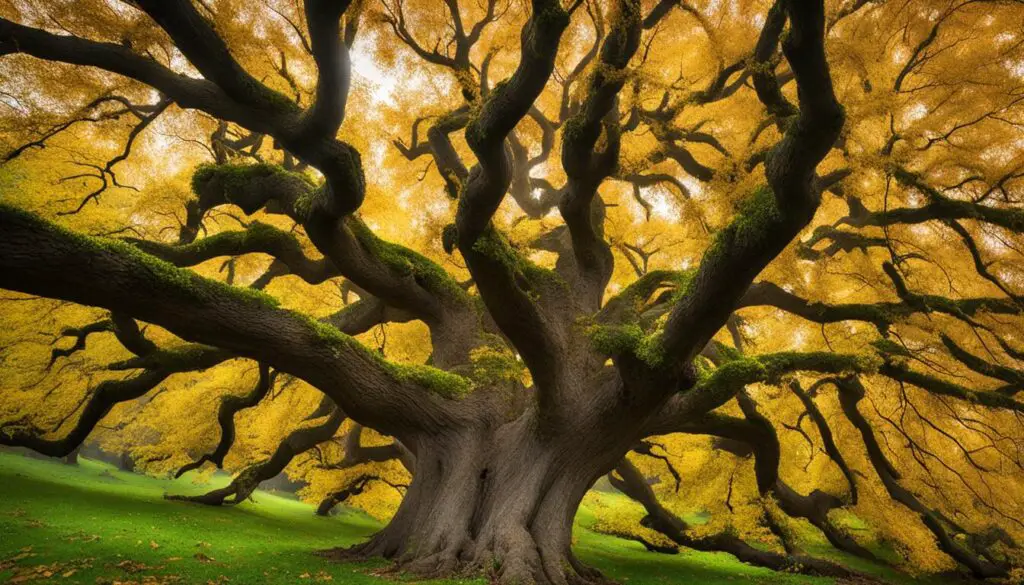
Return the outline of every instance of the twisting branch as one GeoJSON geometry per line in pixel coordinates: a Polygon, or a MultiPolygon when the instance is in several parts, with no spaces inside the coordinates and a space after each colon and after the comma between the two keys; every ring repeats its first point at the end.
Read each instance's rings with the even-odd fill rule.
{"type": "Polygon", "coordinates": [[[861,356],[824,352],[780,352],[727,360],[685,392],[672,396],[657,415],[651,418],[645,430],[646,436],[676,433],[680,425],[685,425],[694,418],[718,408],[736,396],[748,385],[758,383],[779,384],[785,375],[801,371],[806,372],[835,373],[868,372],[872,367],[870,361],[861,356]]]}
{"type": "Polygon", "coordinates": [[[75,341],[73,345],[67,348],[54,348],[51,352],[51,356],[45,369],[49,370],[60,357],[68,357],[86,348],[87,340],[89,336],[95,333],[108,332],[113,330],[113,324],[109,319],[105,319],[79,327],[69,327],[63,329],[58,337],[54,339],[53,344],[65,337],[74,337],[75,341]]]}
{"type": "Polygon", "coordinates": [[[567,190],[559,202],[559,209],[569,229],[576,269],[577,288],[585,306],[594,309],[599,307],[613,268],[613,259],[610,248],[603,238],[603,226],[595,220],[594,199],[603,180],[613,175],[618,165],[620,141],[618,102],[617,96],[625,83],[627,66],[639,46],[641,27],[639,3],[632,0],[621,0],[617,5],[608,35],[602,45],[599,63],[590,77],[586,98],[576,114],[566,122],[562,142],[562,165],[568,178],[567,190]],[[603,142],[599,149],[598,141],[601,137],[603,142]]]}
{"type": "Polygon", "coordinates": [[[374,481],[384,481],[378,476],[370,474],[363,474],[349,482],[341,489],[332,492],[320,501],[315,511],[316,516],[328,516],[335,507],[352,497],[363,493],[370,483],[374,481]]]}
{"type": "MultiPolygon", "coordinates": [[[[326,419],[313,426],[303,427],[291,432],[278,446],[270,458],[246,467],[234,477],[229,485],[199,496],[165,495],[166,499],[192,502],[215,506],[239,504],[249,498],[261,483],[280,474],[296,456],[332,438],[346,418],[345,413],[339,408],[335,406],[326,419]]],[[[330,399],[325,396],[322,400],[330,404],[330,399]]]]}
{"type": "MultiPolygon", "coordinates": [[[[351,4],[351,0],[305,0],[306,21],[310,39],[310,48],[319,72],[315,100],[311,108],[305,115],[299,134],[306,140],[317,141],[334,137],[343,122],[351,77],[349,54],[350,39],[342,40],[340,32],[340,20],[351,4]]],[[[356,14],[349,23],[353,31],[358,18],[356,14]]]]}
{"type": "Polygon", "coordinates": [[[858,404],[864,397],[865,391],[858,378],[854,377],[830,379],[839,391],[840,404],[846,417],[860,433],[870,461],[883,485],[892,498],[919,515],[922,521],[935,536],[941,549],[954,559],[967,567],[978,577],[987,578],[1007,575],[1007,567],[991,562],[991,556],[985,551],[973,551],[968,548],[969,544],[958,542],[954,533],[963,533],[960,529],[951,534],[949,523],[945,520],[943,515],[925,505],[910,491],[900,483],[901,475],[887,458],[878,442],[871,424],[858,409],[858,404]]]}
{"type": "Polygon", "coordinates": [[[878,373],[898,382],[906,383],[936,395],[954,398],[992,408],[1024,412],[1024,403],[1014,399],[1007,393],[996,391],[977,391],[912,369],[902,360],[886,354],[887,360],[879,369],[878,373]]]}
{"type": "Polygon", "coordinates": [[[917,190],[927,197],[928,203],[920,207],[890,209],[872,212],[863,210],[840,220],[839,225],[846,224],[856,227],[872,226],[883,227],[899,224],[918,224],[933,221],[973,220],[992,224],[1017,233],[1024,231],[1024,210],[998,207],[948,198],[931,186],[918,174],[899,167],[892,169],[893,176],[900,184],[917,190]]]}
{"type": "Polygon", "coordinates": [[[940,339],[952,356],[972,370],[985,376],[1007,382],[1008,386],[999,389],[999,392],[1012,397],[1017,393],[1024,389],[1024,371],[990,362],[967,351],[946,334],[941,334],[940,339]]]}
{"type": "MultiPolygon", "coordinates": [[[[137,105],[120,96],[114,95],[106,95],[94,100],[81,109],[81,113],[70,119],[55,125],[45,131],[37,138],[13,149],[2,158],[4,163],[12,161],[31,149],[44,149],[49,140],[80,123],[95,123],[111,120],[119,120],[126,114],[132,114],[141,121],[133,130],[128,145],[125,149],[125,154],[129,151],[132,140],[158,115],[157,109],[164,110],[169,102],[163,100],[154,106],[142,105],[137,105]],[[89,114],[101,106],[112,103],[122,105],[118,109],[106,111],[99,111],[89,114]]],[[[116,162],[108,163],[108,167],[112,167],[116,162]]]]}
{"type": "MultiPolygon", "coordinates": [[[[716,435],[745,442],[750,446],[755,457],[755,470],[759,491],[763,494],[771,492],[777,499],[780,508],[789,516],[806,519],[823,533],[832,545],[839,549],[867,559],[875,559],[874,555],[833,522],[829,516],[830,512],[845,505],[847,501],[830,493],[816,489],[806,496],[797,492],[779,477],[779,467],[781,460],[781,447],[775,430],[769,419],[759,412],[756,401],[744,392],[737,395],[737,400],[746,421],[751,426],[746,429],[739,423],[728,426],[724,435],[714,426],[704,430],[716,435]]],[[[857,492],[851,488],[851,500],[857,492]]]]}
{"type": "Polygon", "coordinates": [[[763,281],[752,284],[740,301],[737,307],[771,306],[816,323],[833,323],[845,321],[863,321],[873,324],[883,333],[887,332],[890,326],[911,315],[919,313],[939,312],[959,318],[972,317],[986,313],[1001,315],[1018,315],[1022,310],[1012,301],[1000,298],[982,297],[955,299],[931,295],[917,295],[900,302],[854,303],[829,304],[805,299],[783,289],[774,283],[763,281]]]}
{"type": "Polygon", "coordinates": [[[174,477],[179,478],[186,473],[192,470],[198,469],[207,462],[213,463],[218,468],[222,468],[224,459],[235,441],[235,430],[234,417],[239,411],[256,406],[272,389],[277,372],[272,372],[269,367],[261,364],[259,368],[259,378],[252,390],[241,396],[229,395],[222,398],[218,407],[217,418],[221,433],[220,438],[215,448],[211,452],[205,453],[194,461],[179,468],[174,477]]]}
{"type": "Polygon", "coordinates": [[[675,482],[675,491],[678,492],[681,484],[681,476],[669,457],[666,455],[659,454],[654,452],[654,447],[665,448],[661,446],[645,440],[638,443],[632,450],[633,452],[653,458],[661,460],[665,465],[675,482]]]}
{"type": "Polygon", "coordinates": [[[835,441],[834,436],[824,416],[818,408],[809,392],[805,392],[797,380],[792,380],[789,385],[789,390],[800,399],[811,419],[817,427],[825,452],[840,469],[847,481],[850,493],[849,504],[856,504],[858,499],[856,478],[835,441]]]}
{"type": "MultiPolygon", "coordinates": [[[[385,445],[368,447],[361,445],[363,426],[355,423],[343,439],[344,458],[336,464],[321,466],[328,469],[344,470],[368,463],[381,463],[394,460],[398,461],[408,470],[414,469],[414,455],[397,440],[385,445]]],[[[396,489],[403,487],[372,474],[362,474],[340,490],[333,492],[324,498],[317,507],[316,514],[325,517],[338,504],[350,497],[361,493],[370,481],[380,481],[396,489]]]]}
{"type": "Polygon", "coordinates": [[[477,114],[466,127],[466,139],[478,160],[462,190],[456,217],[457,243],[483,300],[496,323],[516,347],[531,371],[538,388],[552,388],[556,384],[558,343],[553,324],[532,296],[543,294],[542,287],[552,280],[518,255],[492,225],[491,219],[511,184],[511,171],[505,148],[506,139],[514,127],[528,112],[551,75],[560,38],[569,21],[569,16],[556,0],[532,0],[532,15],[523,30],[520,63],[509,80],[491,91],[477,114]]]}
{"type": "Polygon", "coordinates": [[[46,438],[43,430],[15,425],[6,426],[0,430],[0,445],[21,446],[52,457],[64,457],[81,445],[88,435],[116,404],[140,398],[173,374],[182,372],[199,371],[212,367],[233,357],[230,353],[223,350],[194,345],[172,350],[158,350],[147,357],[147,369],[123,380],[107,380],[97,385],[88,398],[73,428],[60,438],[54,439],[46,438]]]}
{"type": "Polygon", "coordinates": [[[644,507],[647,514],[640,522],[643,526],[659,532],[678,544],[695,550],[727,552],[743,562],[774,569],[836,577],[853,577],[859,573],[828,561],[804,555],[782,554],[753,547],[729,531],[706,536],[689,535],[689,525],[682,519],[663,506],[641,473],[626,458],[616,467],[614,474],[609,474],[608,479],[614,487],[644,507]]]}
{"type": "Polygon", "coordinates": [[[399,370],[336,329],[276,306],[273,300],[257,292],[235,288],[177,268],[121,242],[75,234],[15,208],[0,204],[0,287],[119,311],[138,319],[163,326],[183,339],[204,343],[267,364],[283,372],[295,375],[330,393],[334,400],[368,424],[398,437],[422,425],[467,416],[450,404],[451,388],[466,388],[467,380],[426,367],[412,367],[412,374],[399,370]],[[405,408],[410,402],[418,404],[416,409],[405,408]]]}
{"type": "Polygon", "coordinates": [[[224,256],[234,256],[252,253],[265,253],[286,266],[289,272],[312,284],[318,284],[339,274],[338,270],[326,259],[313,260],[307,257],[295,235],[255,221],[244,231],[223,232],[183,245],[169,245],[151,241],[132,238],[124,240],[145,252],[180,267],[194,266],[213,258],[224,256]]]}
{"type": "MultiPolygon", "coordinates": [[[[824,49],[824,9],[821,1],[801,3],[786,3],[791,29],[783,45],[783,50],[796,76],[801,109],[782,139],[768,155],[765,171],[769,186],[756,192],[737,218],[722,231],[703,258],[689,290],[672,310],[664,327],[664,334],[657,342],[664,355],[693,357],[725,322],[755,277],[792,239],[810,220],[819,205],[820,195],[812,186],[816,167],[829,151],[838,136],[844,121],[844,112],[835,97],[824,49]]],[[[680,368],[689,360],[678,359],[671,362],[680,368]]]]}

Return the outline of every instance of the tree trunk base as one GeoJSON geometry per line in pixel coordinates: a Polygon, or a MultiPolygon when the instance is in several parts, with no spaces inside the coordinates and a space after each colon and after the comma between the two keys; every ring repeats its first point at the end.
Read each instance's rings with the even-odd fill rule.
{"type": "Polygon", "coordinates": [[[599,571],[582,563],[571,553],[554,555],[551,551],[543,552],[543,547],[535,544],[511,547],[502,551],[482,549],[475,543],[467,540],[459,547],[449,547],[426,554],[391,556],[384,554],[389,551],[387,545],[374,537],[368,542],[346,548],[340,548],[318,551],[316,555],[340,562],[356,562],[379,558],[389,558],[395,563],[386,570],[386,574],[411,574],[424,579],[457,578],[487,578],[489,582],[498,585],[616,585],[615,581],[606,577],[599,571]]]}
{"type": "Polygon", "coordinates": [[[595,480],[612,468],[635,441],[632,437],[574,436],[572,441],[552,441],[537,434],[537,420],[527,415],[496,430],[483,430],[432,438],[428,445],[413,445],[416,455],[413,479],[394,517],[387,526],[362,545],[320,553],[332,559],[350,560],[380,557],[394,561],[394,570],[429,578],[460,576],[484,576],[499,585],[602,585],[613,583],[596,570],[581,563],[571,551],[573,519],[582,499],[595,480]]]}

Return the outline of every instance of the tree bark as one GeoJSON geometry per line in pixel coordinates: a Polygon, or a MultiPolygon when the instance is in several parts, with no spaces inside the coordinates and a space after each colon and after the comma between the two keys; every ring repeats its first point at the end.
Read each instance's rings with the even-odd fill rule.
{"type": "Polygon", "coordinates": [[[77,465],[81,448],[81,444],[69,453],[60,460],[65,464],[72,465],[77,465]]]}
{"type": "Polygon", "coordinates": [[[487,574],[500,584],[580,584],[605,582],[600,573],[581,564],[571,552],[572,523],[581,500],[596,479],[614,467],[631,445],[624,435],[568,432],[554,436],[542,434],[535,410],[529,410],[515,420],[498,427],[430,437],[408,446],[415,455],[413,480],[394,518],[384,529],[365,543],[349,549],[335,549],[322,553],[331,558],[358,558],[378,556],[396,560],[398,569],[429,577],[465,572],[487,574]]]}

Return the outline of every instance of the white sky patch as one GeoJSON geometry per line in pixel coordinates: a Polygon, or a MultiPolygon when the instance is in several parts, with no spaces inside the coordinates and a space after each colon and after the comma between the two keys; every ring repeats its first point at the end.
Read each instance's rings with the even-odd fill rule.
{"type": "Polygon", "coordinates": [[[374,58],[372,45],[373,41],[365,42],[357,40],[350,54],[353,75],[360,78],[371,88],[371,96],[374,102],[395,106],[394,94],[398,84],[398,77],[394,71],[388,71],[380,67],[374,58]]]}
{"type": "Polygon", "coordinates": [[[1013,32],[1005,31],[998,34],[993,37],[993,42],[1000,45],[1008,43],[1016,39],[1016,36],[1013,32]]]}
{"type": "Polygon", "coordinates": [[[929,113],[926,105],[921,103],[916,103],[905,111],[901,117],[903,125],[908,125],[923,118],[929,113]]]}
{"type": "Polygon", "coordinates": [[[988,251],[1002,251],[1007,249],[1007,246],[997,237],[993,234],[986,231],[982,233],[980,238],[976,236],[976,240],[980,243],[983,250],[988,251]]]}
{"type": "Polygon", "coordinates": [[[651,206],[651,210],[652,218],[656,218],[671,221],[677,221],[681,219],[681,209],[674,196],[664,186],[658,185],[653,187],[641,188],[641,195],[651,206]]]}
{"type": "Polygon", "coordinates": [[[699,201],[705,199],[706,192],[703,185],[699,181],[692,177],[685,174],[679,181],[689,190],[691,197],[699,201]]]}
{"type": "Polygon", "coordinates": [[[798,330],[793,336],[793,347],[796,349],[801,348],[805,346],[807,341],[806,338],[806,334],[802,331],[798,330]]]}
{"type": "Polygon", "coordinates": [[[370,147],[372,166],[379,168],[383,167],[388,145],[382,142],[375,142],[370,147]]]}
{"type": "Polygon", "coordinates": [[[1012,148],[1007,148],[1003,146],[992,146],[983,150],[979,153],[979,157],[984,161],[1000,165],[1005,165],[1010,163],[1019,153],[1021,148],[1024,148],[1024,139],[1017,139],[1012,148]]]}
{"type": "Polygon", "coordinates": [[[908,203],[911,207],[919,207],[923,202],[921,195],[915,190],[908,190],[906,194],[906,198],[908,203]]]}
{"type": "Polygon", "coordinates": [[[1010,71],[1010,73],[1016,77],[1024,79],[1024,60],[1017,61],[1013,61],[1007,60],[1004,64],[1006,68],[1010,71]]]}

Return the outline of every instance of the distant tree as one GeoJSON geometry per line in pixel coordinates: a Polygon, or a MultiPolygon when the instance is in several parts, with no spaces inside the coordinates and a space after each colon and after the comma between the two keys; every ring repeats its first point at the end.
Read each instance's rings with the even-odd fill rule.
{"type": "Polygon", "coordinates": [[[214,466],[238,471],[229,487],[187,500],[235,504],[285,469],[307,480],[320,511],[372,489],[401,500],[387,526],[363,545],[330,553],[338,558],[383,556],[422,576],[487,573],[498,583],[581,584],[604,580],[571,552],[573,516],[590,488],[601,476],[645,508],[643,520],[608,521],[607,530],[645,541],[654,550],[722,550],[771,568],[848,576],[854,571],[804,554],[791,526],[805,519],[837,548],[872,558],[867,541],[847,528],[852,512],[920,569],[939,570],[958,564],[980,577],[1006,577],[1021,558],[1024,344],[1021,338],[1024,153],[1024,12],[1019,1],[888,2],[876,0],[747,2],[498,0],[476,3],[393,0],[218,1],[150,0],[53,3],[24,0],[0,4],[0,69],[6,154],[0,171],[0,287],[5,289],[0,443],[65,457],[91,435],[145,470],[177,473],[214,466]],[[678,512],[686,506],[711,510],[712,523],[696,530],[678,512]],[[749,538],[776,539],[773,550],[751,546],[749,538]]]}

